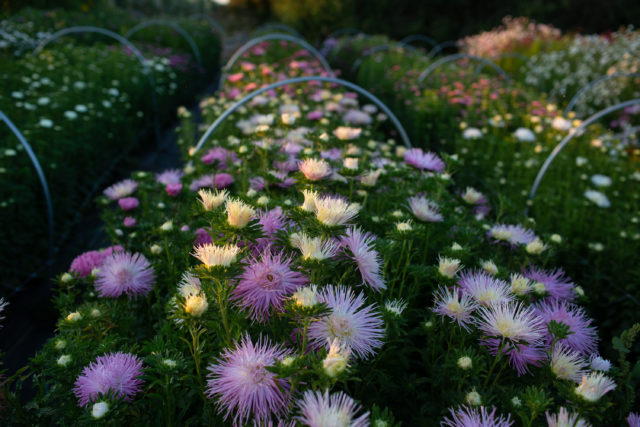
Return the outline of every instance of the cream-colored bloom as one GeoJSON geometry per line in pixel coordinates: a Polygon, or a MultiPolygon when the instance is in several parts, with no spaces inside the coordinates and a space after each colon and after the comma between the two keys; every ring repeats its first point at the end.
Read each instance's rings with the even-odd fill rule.
{"type": "Polygon", "coordinates": [[[61,275],[60,281],[63,283],[68,283],[73,280],[73,276],[69,273],[67,272],[61,275]]]}
{"type": "Polygon", "coordinates": [[[67,354],[63,355],[62,355],[56,360],[57,365],[64,367],[66,367],[71,361],[71,356],[67,354]]]}
{"type": "Polygon", "coordinates": [[[338,245],[335,241],[319,237],[311,237],[302,231],[301,233],[293,233],[290,237],[290,242],[292,246],[300,250],[304,259],[316,260],[321,261],[333,257],[337,251],[338,245]]]}
{"type": "Polygon", "coordinates": [[[441,275],[448,278],[453,278],[462,267],[461,260],[452,258],[444,257],[439,257],[439,261],[438,270],[441,275]]]}
{"type": "Polygon", "coordinates": [[[166,232],[173,230],[173,223],[170,219],[169,221],[167,221],[161,225],[160,230],[166,232]]]}
{"type": "Polygon", "coordinates": [[[466,203],[471,204],[475,204],[483,197],[482,193],[478,192],[478,191],[471,187],[467,187],[464,193],[463,192],[462,198],[466,203]]]}
{"type": "Polygon", "coordinates": [[[190,315],[194,317],[201,317],[203,313],[207,311],[208,307],[208,303],[206,298],[203,293],[198,293],[200,294],[191,295],[186,298],[184,305],[185,312],[190,315]]]}
{"type": "Polygon", "coordinates": [[[82,319],[82,315],[78,312],[71,312],[73,313],[69,313],[66,318],[67,321],[74,322],[78,321],[82,319]]]}
{"type": "Polygon", "coordinates": [[[531,289],[532,281],[528,279],[522,275],[517,273],[513,273],[511,277],[510,289],[513,294],[520,296],[526,295],[531,289]]]}
{"type": "Polygon", "coordinates": [[[474,406],[479,406],[482,404],[482,400],[480,395],[474,388],[471,392],[467,393],[465,399],[468,404],[474,406]]]}
{"type": "Polygon", "coordinates": [[[324,371],[330,378],[334,378],[347,368],[350,354],[349,350],[340,345],[339,338],[335,338],[330,344],[329,352],[323,361],[323,367],[324,371]]]}
{"type": "Polygon", "coordinates": [[[331,168],[328,162],[323,159],[308,158],[299,163],[298,168],[304,175],[308,179],[312,181],[316,181],[325,178],[331,174],[331,168]]]}
{"type": "Polygon", "coordinates": [[[315,212],[317,220],[326,225],[331,226],[345,225],[358,214],[360,206],[354,203],[349,203],[345,200],[341,198],[336,198],[328,196],[324,196],[315,200],[315,212]]]}
{"type": "Polygon", "coordinates": [[[261,206],[266,206],[269,202],[270,200],[268,196],[263,195],[256,200],[256,203],[261,206]]]}
{"type": "Polygon", "coordinates": [[[473,362],[471,358],[467,356],[463,356],[458,359],[457,364],[460,369],[465,370],[472,368],[473,364],[473,362]]]}
{"type": "Polygon", "coordinates": [[[367,187],[371,187],[375,186],[379,177],[382,172],[381,168],[376,170],[374,171],[369,171],[369,172],[361,176],[361,181],[360,179],[361,184],[367,187]]]}
{"type": "Polygon", "coordinates": [[[235,228],[243,228],[254,218],[255,214],[255,209],[248,205],[242,201],[237,199],[227,199],[226,204],[227,220],[230,225],[235,228]]]}
{"type": "Polygon", "coordinates": [[[497,274],[499,270],[496,264],[491,260],[481,261],[481,266],[486,272],[490,274],[495,275],[497,274]]]}
{"type": "Polygon", "coordinates": [[[199,201],[207,211],[212,211],[210,210],[216,209],[224,203],[227,199],[229,195],[228,190],[217,190],[214,192],[208,189],[201,189],[197,192],[200,197],[199,201]]]}
{"type": "Polygon", "coordinates": [[[299,207],[303,210],[310,212],[314,212],[316,208],[316,201],[320,195],[315,191],[306,189],[302,191],[304,198],[304,203],[299,207]]]}
{"type": "Polygon", "coordinates": [[[557,378],[562,379],[579,382],[583,375],[584,375],[587,364],[581,356],[576,352],[561,344],[556,344],[552,352],[550,365],[552,371],[557,378]]]}
{"type": "Polygon", "coordinates": [[[228,244],[224,246],[219,246],[212,244],[205,244],[195,248],[193,255],[201,261],[208,268],[220,266],[223,267],[227,267],[235,262],[240,251],[240,248],[234,245],[228,244]]]}
{"type": "Polygon", "coordinates": [[[396,227],[397,231],[402,232],[407,232],[413,229],[410,221],[406,221],[404,222],[400,222],[396,223],[396,227]]]}
{"type": "Polygon", "coordinates": [[[308,286],[299,288],[296,290],[292,296],[292,298],[298,306],[309,308],[313,307],[319,303],[317,286],[312,284],[308,286]]]}
{"type": "Polygon", "coordinates": [[[540,238],[537,238],[532,241],[526,245],[526,252],[533,255],[537,255],[541,253],[547,249],[547,247],[542,241],[540,238]]]}
{"type": "Polygon", "coordinates": [[[356,170],[358,169],[358,165],[359,159],[356,157],[347,157],[346,159],[345,157],[343,164],[344,168],[352,170],[356,170]]]}
{"type": "Polygon", "coordinates": [[[103,401],[102,402],[98,402],[93,405],[92,410],[92,417],[96,419],[100,419],[101,418],[108,412],[109,408],[109,404],[103,401]]]}
{"type": "Polygon", "coordinates": [[[350,140],[359,137],[362,132],[362,128],[356,128],[340,126],[334,130],[333,133],[338,139],[343,140],[350,140]]]}
{"type": "Polygon", "coordinates": [[[155,244],[150,247],[150,251],[151,253],[156,255],[162,252],[162,247],[157,244],[155,244]]]}
{"type": "Polygon", "coordinates": [[[588,402],[595,402],[608,392],[616,388],[615,382],[610,378],[599,372],[592,372],[587,375],[583,375],[582,380],[575,390],[576,393],[588,402]]]}

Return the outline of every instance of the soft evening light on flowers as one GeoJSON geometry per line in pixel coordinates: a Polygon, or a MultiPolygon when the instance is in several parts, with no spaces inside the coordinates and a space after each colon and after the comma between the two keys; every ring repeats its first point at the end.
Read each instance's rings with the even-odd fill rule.
{"type": "Polygon", "coordinates": [[[359,213],[359,206],[355,204],[351,204],[344,199],[339,197],[324,196],[316,199],[315,202],[315,211],[316,219],[322,223],[329,226],[341,226],[345,225],[353,219],[359,213]]]}
{"type": "Polygon", "coordinates": [[[599,372],[592,372],[587,375],[583,375],[581,382],[575,389],[575,393],[588,402],[595,402],[597,401],[610,391],[614,390],[616,386],[615,382],[610,378],[599,372]]]}
{"type": "Polygon", "coordinates": [[[330,175],[332,171],[329,163],[322,159],[316,159],[310,158],[302,161],[298,164],[299,169],[304,175],[308,179],[312,181],[316,181],[325,178],[330,175]]]}
{"type": "Polygon", "coordinates": [[[203,293],[198,294],[190,295],[186,297],[184,304],[184,309],[186,313],[193,317],[201,317],[207,310],[209,305],[207,300],[203,293]]]}
{"type": "Polygon", "coordinates": [[[550,366],[553,373],[557,378],[576,382],[580,382],[581,378],[586,372],[587,364],[580,354],[570,349],[563,344],[560,343],[555,345],[551,354],[550,366]]]}
{"type": "Polygon", "coordinates": [[[321,261],[332,257],[338,252],[338,244],[336,241],[317,236],[319,237],[311,237],[302,231],[301,233],[294,233],[290,235],[289,239],[292,246],[300,250],[304,259],[321,261]]]}
{"type": "Polygon", "coordinates": [[[208,189],[200,189],[198,192],[200,202],[205,209],[205,210],[210,211],[216,209],[220,206],[226,201],[229,196],[228,190],[215,190],[214,192],[208,189]]]}
{"type": "Polygon", "coordinates": [[[439,222],[443,221],[443,217],[439,210],[438,205],[434,202],[424,197],[415,196],[408,199],[408,202],[413,214],[420,220],[426,222],[439,222]]]}
{"type": "Polygon", "coordinates": [[[77,398],[79,406],[86,406],[101,394],[105,394],[111,392],[118,397],[123,397],[126,401],[131,401],[136,394],[141,391],[143,382],[140,378],[143,374],[142,367],[142,362],[137,356],[127,353],[117,352],[107,354],[100,356],[88,366],[84,368],[82,372],[75,382],[75,386],[73,391],[77,398]]]}
{"type": "Polygon", "coordinates": [[[239,199],[227,199],[226,204],[227,220],[230,225],[235,228],[244,228],[255,216],[256,210],[239,199]]]}
{"type": "Polygon", "coordinates": [[[457,322],[459,326],[469,332],[473,319],[472,314],[479,307],[468,295],[462,294],[458,288],[450,288],[442,285],[435,293],[434,312],[442,316],[448,317],[453,321],[457,322]]]}
{"type": "Polygon", "coordinates": [[[110,257],[106,258],[100,270],[96,276],[95,287],[101,297],[106,297],[115,298],[123,294],[133,297],[147,294],[153,287],[156,277],[154,269],[144,255],[138,253],[120,252],[116,252],[110,257]]]}
{"type": "Polygon", "coordinates": [[[118,200],[128,196],[135,192],[138,187],[138,183],[130,179],[125,179],[105,189],[103,193],[111,200],[118,200]]]}
{"type": "Polygon", "coordinates": [[[323,362],[323,370],[330,378],[334,378],[346,369],[348,365],[350,354],[350,350],[341,345],[339,339],[335,338],[330,344],[328,353],[323,362]]]}
{"type": "Polygon", "coordinates": [[[448,278],[452,278],[456,276],[456,275],[463,267],[461,263],[461,260],[452,258],[444,257],[439,256],[438,261],[439,261],[438,266],[438,270],[441,275],[448,278]]]}
{"type": "Polygon", "coordinates": [[[219,246],[212,244],[204,244],[194,248],[194,253],[191,254],[199,259],[207,268],[216,267],[228,267],[237,260],[237,256],[240,252],[240,248],[234,245],[228,244],[224,246],[219,246]]]}
{"type": "Polygon", "coordinates": [[[495,408],[490,412],[484,407],[474,408],[465,406],[461,406],[456,409],[450,409],[450,415],[444,418],[441,424],[444,427],[510,427],[514,425],[509,414],[506,418],[504,416],[496,414],[497,409],[495,408]]]}
{"type": "Polygon", "coordinates": [[[509,302],[494,305],[490,307],[479,307],[479,318],[477,322],[477,327],[490,337],[496,337],[508,340],[515,343],[519,342],[534,343],[542,339],[544,335],[545,329],[542,319],[538,317],[532,308],[527,307],[520,303],[509,302]]]}
{"type": "Polygon", "coordinates": [[[612,205],[608,198],[604,193],[594,190],[586,190],[584,193],[585,198],[597,206],[603,208],[608,208],[612,205]]]}
{"type": "Polygon", "coordinates": [[[319,391],[307,390],[302,397],[296,404],[301,414],[295,418],[304,426],[315,427],[364,427],[369,426],[369,411],[359,416],[357,415],[363,410],[355,401],[343,392],[337,392],[330,395],[327,389],[323,393],[319,391]]]}

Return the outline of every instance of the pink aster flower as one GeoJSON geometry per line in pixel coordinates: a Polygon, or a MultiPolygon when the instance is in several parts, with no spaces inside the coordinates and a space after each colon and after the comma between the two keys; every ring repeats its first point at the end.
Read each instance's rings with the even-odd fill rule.
{"type": "Polygon", "coordinates": [[[181,182],[181,179],[184,175],[184,173],[178,169],[170,169],[156,175],[156,181],[166,186],[173,184],[177,184],[181,182]]]}
{"type": "Polygon", "coordinates": [[[319,110],[313,110],[315,111],[310,111],[307,115],[307,119],[312,120],[318,120],[322,118],[323,116],[323,112],[319,110]]]}
{"type": "Polygon", "coordinates": [[[190,188],[191,191],[197,191],[198,189],[207,187],[210,188],[214,187],[214,175],[212,174],[207,174],[193,180],[189,188],[190,188]]]}
{"type": "Polygon", "coordinates": [[[636,413],[629,413],[629,414],[626,420],[628,425],[628,427],[640,427],[640,414],[636,413]]]}
{"type": "Polygon", "coordinates": [[[442,421],[441,426],[448,427],[510,427],[514,424],[511,420],[509,414],[505,419],[503,415],[497,416],[495,407],[490,413],[485,407],[473,408],[465,406],[460,406],[455,410],[451,407],[449,417],[447,417],[442,421]]]}
{"type": "Polygon", "coordinates": [[[128,216],[126,217],[125,217],[123,221],[123,225],[126,227],[131,227],[135,226],[136,222],[136,219],[132,217],[128,216]]]}
{"type": "Polygon", "coordinates": [[[299,168],[306,178],[312,181],[316,181],[325,178],[331,174],[332,172],[330,165],[326,161],[322,159],[318,160],[318,159],[309,158],[304,160],[299,163],[299,168]]]}
{"type": "Polygon", "coordinates": [[[409,205],[412,212],[419,220],[426,222],[439,222],[443,221],[443,217],[439,210],[439,208],[436,203],[424,197],[414,196],[416,197],[410,197],[408,200],[409,205]]]}
{"type": "Polygon", "coordinates": [[[126,179],[105,189],[103,193],[110,199],[115,201],[128,196],[132,194],[137,188],[139,184],[135,181],[130,179],[126,179]]]}
{"type": "Polygon", "coordinates": [[[324,393],[317,391],[307,390],[302,397],[296,404],[300,411],[300,415],[296,419],[303,425],[311,427],[342,426],[341,425],[353,427],[364,427],[369,426],[369,411],[359,416],[356,415],[362,408],[350,397],[343,392],[339,392],[329,395],[329,391],[325,389],[324,393]]]}
{"type": "Polygon", "coordinates": [[[526,245],[537,238],[534,232],[520,225],[495,224],[487,233],[488,238],[494,242],[504,242],[509,244],[514,247],[520,244],[526,245]]]}
{"type": "Polygon", "coordinates": [[[457,322],[459,326],[463,328],[468,332],[470,331],[469,325],[473,323],[473,312],[479,307],[468,294],[463,293],[457,288],[449,288],[443,285],[435,294],[435,306],[433,310],[436,314],[443,316],[448,317],[453,321],[457,322]]]}
{"type": "Polygon", "coordinates": [[[276,378],[276,374],[269,371],[265,368],[271,366],[291,353],[279,346],[274,346],[266,339],[261,338],[254,344],[247,334],[233,349],[226,349],[221,358],[208,367],[209,372],[206,393],[209,398],[216,398],[218,402],[219,412],[224,412],[225,421],[233,414],[233,421],[235,425],[245,425],[249,420],[251,416],[259,423],[267,423],[270,419],[272,414],[282,417],[287,413],[289,383],[286,379],[276,378]]]}
{"type": "Polygon", "coordinates": [[[493,276],[484,271],[468,271],[461,274],[458,283],[464,293],[470,296],[480,305],[485,307],[504,303],[513,300],[514,296],[511,294],[510,287],[508,283],[493,276]]]}
{"type": "Polygon", "coordinates": [[[317,348],[330,347],[330,343],[337,339],[339,344],[357,357],[365,359],[375,354],[375,350],[383,345],[382,338],[384,334],[384,327],[382,318],[375,305],[365,306],[365,296],[361,293],[355,295],[351,289],[339,286],[328,286],[318,296],[319,302],[324,303],[329,307],[330,313],[309,326],[309,341],[317,348]]]}
{"type": "Polygon", "coordinates": [[[95,362],[84,368],[82,372],[75,382],[74,393],[78,399],[79,406],[86,406],[108,392],[113,392],[117,396],[129,401],[141,390],[143,380],[139,378],[143,374],[142,369],[142,362],[137,356],[127,353],[117,352],[104,355],[97,358],[95,362]]]}
{"type": "Polygon", "coordinates": [[[204,228],[199,228],[195,230],[196,238],[193,242],[193,246],[198,247],[196,246],[201,246],[207,244],[211,244],[213,243],[213,239],[210,234],[208,230],[204,228]]]}
{"type": "Polygon", "coordinates": [[[98,251],[88,251],[76,257],[72,262],[70,268],[70,272],[77,274],[81,278],[89,276],[94,268],[99,268],[102,264],[104,260],[104,256],[98,251]]]}
{"type": "Polygon", "coordinates": [[[230,174],[224,173],[219,173],[215,175],[213,185],[214,188],[219,189],[227,187],[234,183],[234,179],[230,174]]]}
{"type": "Polygon", "coordinates": [[[101,297],[108,297],[115,298],[123,294],[130,296],[135,296],[147,294],[152,289],[155,278],[154,269],[148,261],[142,254],[136,253],[132,254],[128,252],[117,252],[105,260],[97,275],[95,285],[98,292],[101,297]]]}
{"type": "Polygon", "coordinates": [[[532,281],[542,283],[546,290],[547,295],[552,298],[560,300],[572,300],[576,297],[574,292],[575,284],[567,277],[562,269],[557,269],[548,271],[538,268],[532,267],[522,273],[524,276],[532,281]]]}
{"type": "Polygon", "coordinates": [[[127,211],[132,210],[138,207],[139,205],[139,201],[137,198],[133,197],[126,197],[118,200],[118,204],[122,210],[127,211]]]}
{"type": "Polygon", "coordinates": [[[307,278],[301,273],[292,269],[292,261],[281,254],[272,254],[269,249],[265,249],[261,258],[252,260],[240,277],[237,285],[232,294],[232,298],[238,306],[248,310],[253,320],[263,321],[268,320],[270,309],[281,310],[287,296],[292,294],[295,290],[308,282],[307,278]]]}
{"type": "Polygon", "coordinates": [[[165,189],[168,195],[172,197],[175,197],[179,195],[182,189],[183,184],[179,183],[176,183],[172,184],[168,184],[165,189]]]}
{"type": "MultiPolygon", "coordinates": [[[[552,321],[560,322],[568,326],[571,333],[566,337],[557,341],[566,345],[570,348],[585,356],[595,352],[597,348],[598,337],[596,328],[592,324],[592,320],[587,316],[582,308],[564,301],[551,300],[537,305],[536,310],[538,314],[543,320],[547,324],[552,321]]],[[[545,340],[549,346],[553,340],[553,337],[547,332],[545,340]]]]}
{"type": "Polygon", "coordinates": [[[420,148],[413,148],[404,152],[404,159],[407,164],[421,170],[440,172],[444,171],[445,165],[443,161],[436,154],[429,152],[425,152],[420,148]]]}
{"type": "Polygon", "coordinates": [[[346,232],[346,236],[342,237],[340,241],[341,243],[343,252],[351,259],[355,262],[362,278],[362,284],[366,284],[374,290],[379,292],[386,288],[382,272],[382,259],[375,247],[375,235],[363,232],[359,227],[350,227],[346,232]]]}

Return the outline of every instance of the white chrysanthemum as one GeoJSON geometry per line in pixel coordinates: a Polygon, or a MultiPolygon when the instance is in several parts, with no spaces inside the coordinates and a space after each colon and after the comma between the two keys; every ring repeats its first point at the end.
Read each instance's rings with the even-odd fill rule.
{"type": "Polygon", "coordinates": [[[477,203],[477,202],[483,198],[483,194],[471,187],[467,187],[462,195],[462,199],[467,203],[472,205],[477,203]]]}
{"type": "Polygon", "coordinates": [[[220,266],[223,267],[227,267],[235,262],[240,251],[240,248],[234,245],[228,244],[224,246],[219,246],[212,244],[205,244],[195,248],[193,255],[201,261],[208,268],[220,266]]]}
{"type": "Polygon", "coordinates": [[[292,296],[292,298],[298,306],[309,308],[314,306],[319,303],[319,294],[317,288],[317,286],[312,284],[308,286],[298,288],[292,296]]]}
{"type": "Polygon", "coordinates": [[[608,392],[616,388],[615,382],[610,378],[599,372],[592,372],[587,375],[583,375],[582,380],[575,390],[576,393],[588,402],[595,402],[597,401],[608,392]]]}
{"type": "Polygon", "coordinates": [[[479,310],[478,328],[490,337],[498,337],[506,339],[512,342],[522,342],[531,343],[538,342],[544,335],[545,330],[543,321],[535,312],[531,307],[527,307],[519,303],[504,303],[486,307],[481,307],[479,310]]]}
{"type": "Polygon", "coordinates": [[[546,414],[547,423],[548,427],[591,427],[591,424],[579,417],[579,414],[575,413],[571,413],[562,406],[559,410],[558,414],[549,414],[547,411],[546,414]]]}
{"type": "Polygon", "coordinates": [[[216,209],[220,206],[225,202],[229,195],[228,190],[217,190],[214,192],[208,189],[201,189],[197,192],[200,197],[200,202],[207,211],[212,211],[210,210],[216,209]]]}
{"type": "Polygon", "coordinates": [[[255,209],[240,200],[234,199],[228,199],[226,203],[226,207],[227,217],[228,222],[232,227],[239,228],[243,228],[254,218],[255,214],[255,209]]]}
{"type": "Polygon", "coordinates": [[[394,314],[394,315],[399,317],[406,308],[408,304],[404,300],[400,299],[393,299],[395,300],[390,300],[386,301],[384,306],[387,312],[394,314]]]}
{"type": "Polygon", "coordinates": [[[379,177],[382,172],[381,168],[374,171],[371,171],[361,176],[361,184],[367,187],[371,187],[375,186],[379,177]]]}
{"type": "Polygon", "coordinates": [[[483,270],[490,274],[495,275],[497,274],[499,270],[496,264],[491,260],[486,260],[481,262],[481,266],[483,270]]]}
{"type": "Polygon", "coordinates": [[[333,378],[335,377],[346,369],[348,365],[350,354],[350,350],[345,346],[340,343],[339,339],[334,338],[329,347],[329,351],[323,362],[323,370],[329,377],[333,378]]]}
{"type": "Polygon", "coordinates": [[[526,252],[533,255],[537,255],[541,253],[547,249],[548,247],[543,242],[540,238],[535,238],[533,241],[529,242],[526,246],[526,252]]]}
{"type": "Polygon", "coordinates": [[[518,296],[523,296],[530,292],[532,285],[532,281],[520,274],[516,273],[511,275],[510,285],[510,289],[512,293],[518,296]]]}
{"type": "Polygon", "coordinates": [[[455,277],[458,272],[462,267],[461,260],[452,258],[444,257],[439,257],[438,272],[443,276],[449,278],[455,277]]]}
{"type": "Polygon", "coordinates": [[[457,364],[460,369],[465,370],[471,369],[473,365],[473,362],[471,358],[467,356],[463,356],[458,359],[457,364]]]}
{"type": "Polygon", "coordinates": [[[315,191],[306,189],[302,191],[304,198],[304,203],[299,207],[303,210],[310,212],[314,212],[316,208],[316,202],[319,197],[318,193],[315,191]]]}
{"type": "Polygon", "coordinates": [[[335,197],[325,196],[315,200],[315,210],[316,218],[322,223],[329,226],[345,225],[359,213],[359,205],[348,203],[345,199],[335,197]]]}
{"type": "Polygon", "coordinates": [[[96,419],[100,419],[101,418],[107,413],[109,409],[109,405],[106,402],[102,401],[103,402],[98,402],[93,405],[92,410],[92,417],[96,419]]]}
{"type": "Polygon", "coordinates": [[[598,191],[594,190],[585,190],[584,196],[590,201],[599,207],[606,208],[611,206],[610,202],[606,195],[598,191]]]}
{"type": "Polygon", "coordinates": [[[468,393],[465,397],[466,402],[470,405],[474,406],[478,406],[482,404],[482,400],[480,395],[474,388],[472,391],[468,393]]]}
{"type": "Polygon", "coordinates": [[[586,363],[579,353],[572,350],[561,343],[562,344],[556,344],[552,352],[550,365],[552,371],[557,378],[578,382],[579,382],[585,372],[587,365],[586,363]]]}
{"type": "Polygon", "coordinates": [[[311,237],[302,231],[301,233],[293,233],[290,237],[290,241],[292,246],[300,250],[304,259],[316,260],[321,261],[333,257],[336,253],[338,249],[338,243],[333,240],[320,237],[311,237]]]}
{"type": "Polygon", "coordinates": [[[59,357],[56,362],[58,366],[66,367],[71,361],[71,356],[67,354],[64,354],[59,357]]]}
{"type": "Polygon", "coordinates": [[[300,171],[304,174],[307,179],[314,181],[322,179],[326,177],[332,173],[331,168],[328,162],[322,159],[316,159],[311,158],[301,161],[298,166],[300,171]]]}

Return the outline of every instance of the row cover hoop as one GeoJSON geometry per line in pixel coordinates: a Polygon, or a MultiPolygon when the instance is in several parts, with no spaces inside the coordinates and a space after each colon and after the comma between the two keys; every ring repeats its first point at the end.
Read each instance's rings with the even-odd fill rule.
{"type": "Polygon", "coordinates": [[[499,66],[492,61],[482,57],[477,56],[464,53],[458,53],[441,58],[431,64],[422,72],[418,78],[418,83],[422,83],[433,71],[441,65],[461,59],[471,59],[485,64],[489,66],[499,73],[505,80],[508,85],[510,83],[510,79],[506,72],[499,66]]]}
{"type": "Polygon", "coordinates": [[[597,85],[605,81],[610,80],[616,78],[624,77],[631,78],[640,78],[640,73],[635,72],[633,73],[615,73],[608,75],[602,76],[588,83],[579,90],[571,99],[564,111],[563,114],[566,117],[572,110],[578,102],[578,101],[584,94],[597,85]]]}

